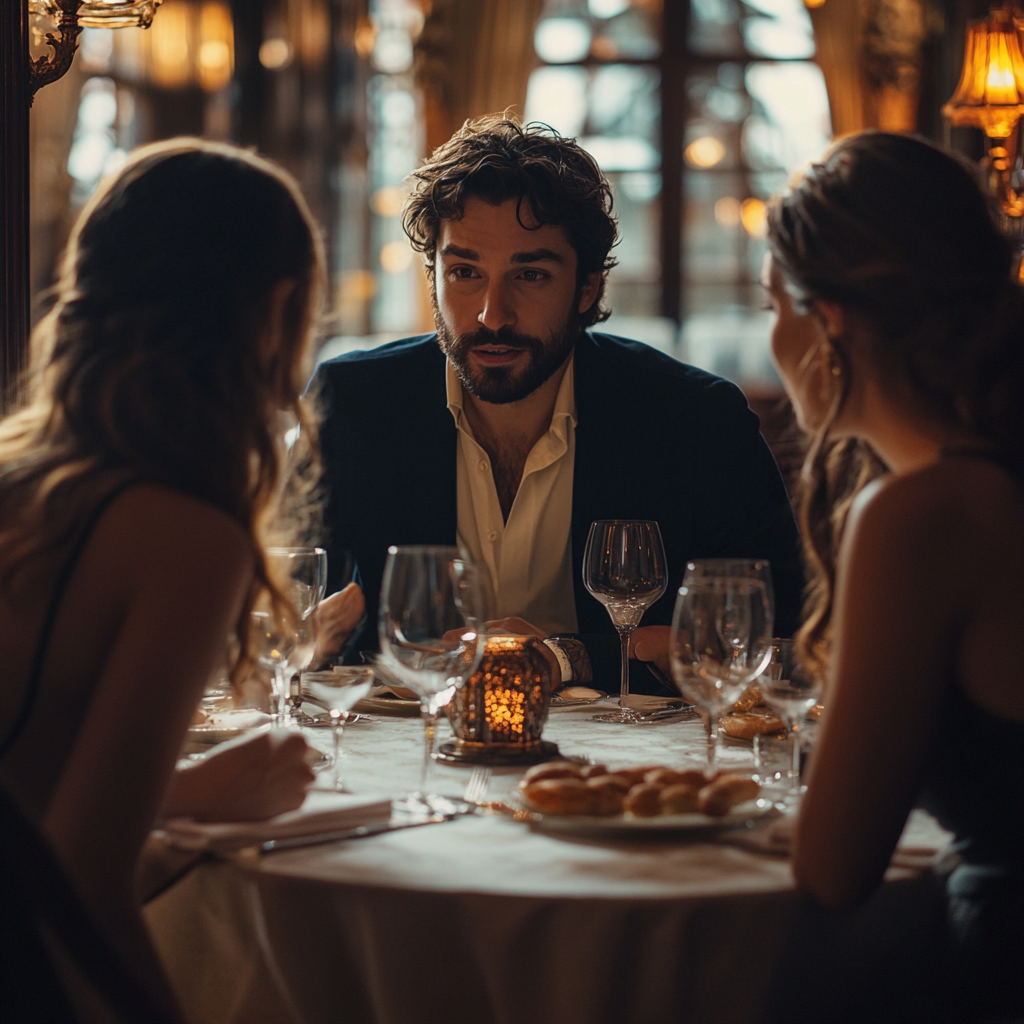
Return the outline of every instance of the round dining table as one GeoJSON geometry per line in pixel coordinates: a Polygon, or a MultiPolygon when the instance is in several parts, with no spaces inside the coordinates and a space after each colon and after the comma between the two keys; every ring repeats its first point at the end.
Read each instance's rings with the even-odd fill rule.
{"type": "MultiPolygon", "coordinates": [[[[190,1022],[207,1024],[621,1024],[787,1022],[900,1019],[931,990],[942,927],[941,880],[926,857],[918,866],[891,866],[879,892],[857,912],[839,916],[822,913],[795,889],[788,859],[758,850],[757,828],[611,836],[547,832],[505,815],[488,813],[364,838],[203,863],[146,907],[148,926],[190,1022]]],[[[699,767],[706,745],[699,719],[624,726],[593,721],[594,706],[552,710],[544,735],[564,753],[617,767],[646,764],[699,767]]],[[[415,718],[373,716],[345,729],[343,766],[346,785],[354,792],[399,797],[416,788],[422,757],[422,724],[415,718]]],[[[468,766],[435,766],[434,791],[460,797],[472,775],[468,766]]],[[[946,837],[932,820],[915,810],[908,827],[918,848],[939,849],[946,837]]],[[[523,769],[493,769],[485,798],[500,801],[511,794],[523,769]]],[[[752,748],[739,742],[722,745],[719,756],[725,768],[753,769],[752,748]]],[[[329,751],[329,729],[308,729],[310,743],[329,751]]]]}

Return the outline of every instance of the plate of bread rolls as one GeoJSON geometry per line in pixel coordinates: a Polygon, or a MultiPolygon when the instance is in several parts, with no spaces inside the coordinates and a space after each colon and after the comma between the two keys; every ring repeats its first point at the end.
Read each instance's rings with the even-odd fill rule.
{"type": "Polygon", "coordinates": [[[562,761],[535,766],[527,772],[519,786],[519,795],[524,806],[537,815],[535,824],[546,829],[578,833],[595,832],[682,832],[738,825],[771,811],[770,801],[758,801],[760,786],[750,775],[722,771],[710,777],[697,769],[679,770],[663,765],[649,765],[611,770],[605,765],[580,765],[562,761]]]}

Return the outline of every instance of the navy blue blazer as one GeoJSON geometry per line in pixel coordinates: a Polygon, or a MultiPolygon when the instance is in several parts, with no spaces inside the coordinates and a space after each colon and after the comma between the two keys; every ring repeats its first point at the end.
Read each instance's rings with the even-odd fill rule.
{"type": "MultiPolygon", "coordinates": [[[[580,632],[592,651],[596,683],[617,689],[617,639],[606,610],[585,590],[580,569],[590,524],[596,519],[629,518],[658,520],[665,544],[669,578],[666,594],[644,615],[643,624],[669,624],[686,561],[703,557],[757,557],[771,560],[776,598],[776,635],[791,635],[798,622],[803,586],[797,529],[780,473],[739,388],[727,381],[677,361],[642,343],[587,331],[577,344],[575,360],[576,442],[571,533],[576,609],[580,632]]],[[[325,475],[329,594],[345,583],[346,552],[353,556],[366,597],[367,619],[356,648],[374,650],[381,578],[389,544],[455,544],[457,525],[456,470],[457,432],[446,401],[445,358],[434,335],[425,335],[338,357],[320,365],[312,386],[322,402],[321,446],[325,475]]]]}

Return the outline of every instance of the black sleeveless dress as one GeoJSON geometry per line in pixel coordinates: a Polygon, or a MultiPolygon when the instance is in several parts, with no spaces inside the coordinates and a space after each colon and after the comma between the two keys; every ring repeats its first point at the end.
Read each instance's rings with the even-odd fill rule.
{"type": "Polygon", "coordinates": [[[0,741],[0,762],[8,754],[20,737],[32,716],[37,700],[51,634],[63,601],[64,594],[83,553],[98,524],[113,502],[129,488],[136,485],[136,481],[128,481],[119,485],[101,499],[84,524],[74,542],[70,551],[61,568],[44,617],[22,699],[16,718],[7,733],[0,741]]]}
{"type": "MultiPolygon", "coordinates": [[[[961,861],[947,878],[948,920],[961,987],[970,1000],[964,1019],[1012,1019],[1024,1016],[1024,723],[1003,718],[977,705],[958,683],[950,689],[942,715],[936,753],[928,771],[920,805],[936,817],[942,826],[955,835],[954,849],[961,861]]],[[[966,453],[998,464],[1020,482],[1021,476],[993,454],[966,453]]],[[[1024,638],[1024,622],[1019,637],[1006,637],[1006,643],[1019,646],[1024,638]]]]}

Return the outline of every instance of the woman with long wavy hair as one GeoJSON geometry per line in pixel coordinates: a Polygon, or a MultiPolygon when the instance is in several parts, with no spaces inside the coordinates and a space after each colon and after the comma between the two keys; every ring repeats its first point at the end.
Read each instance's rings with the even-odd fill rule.
{"type": "Polygon", "coordinates": [[[803,474],[802,529],[813,579],[799,645],[806,665],[824,674],[828,685],[826,710],[798,823],[793,865],[798,883],[826,908],[849,909],[878,887],[911,807],[925,805],[955,834],[960,863],[948,879],[950,933],[969,1000],[959,1018],[1019,1013],[1024,827],[1024,678],[1019,641],[1024,603],[1024,290],[1014,279],[1012,253],[970,168],[930,144],[906,136],[868,133],[843,139],[774,202],[769,213],[767,284],[778,316],[772,339],[774,356],[801,424],[813,437],[803,474]]]}
{"type": "MultiPolygon", "coordinates": [[[[282,617],[296,614],[267,570],[266,543],[288,538],[286,501],[306,507],[317,463],[311,414],[301,396],[311,368],[312,327],[324,286],[324,260],[317,230],[293,179],[266,161],[232,147],[185,139],[145,147],[95,193],[73,230],[61,271],[55,306],[35,330],[25,404],[0,423],[0,627],[4,655],[0,693],[0,770],[6,785],[34,815],[87,904],[149,984],[167,992],[139,915],[135,884],[143,842],[162,808],[202,813],[202,791],[175,792],[174,765],[191,715],[233,632],[239,641],[234,677],[251,667],[250,611],[267,596],[282,617]],[[306,468],[305,477],[286,471],[285,429],[300,425],[296,463],[306,468]]],[[[310,778],[300,737],[227,758],[219,783],[234,787],[235,817],[262,817],[297,805],[310,778]]],[[[223,809],[225,793],[204,795],[223,809]]]]}

